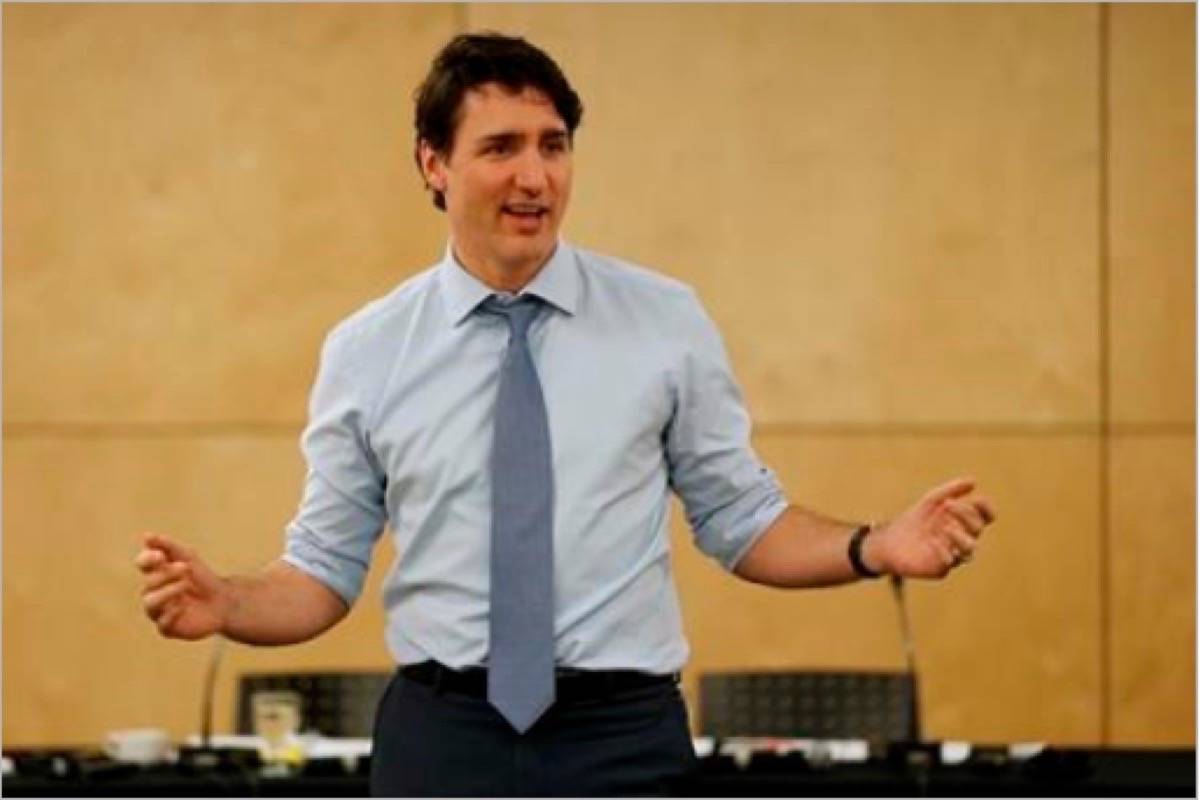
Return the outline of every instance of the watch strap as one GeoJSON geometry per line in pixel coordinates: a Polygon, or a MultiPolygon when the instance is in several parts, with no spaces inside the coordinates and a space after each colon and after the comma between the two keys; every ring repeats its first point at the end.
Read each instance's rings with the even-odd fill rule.
{"type": "Polygon", "coordinates": [[[881,577],[882,573],[874,571],[867,567],[862,557],[862,549],[865,538],[872,531],[872,526],[864,523],[854,530],[849,541],[848,554],[849,560],[856,574],[862,578],[872,579],[881,577]]]}

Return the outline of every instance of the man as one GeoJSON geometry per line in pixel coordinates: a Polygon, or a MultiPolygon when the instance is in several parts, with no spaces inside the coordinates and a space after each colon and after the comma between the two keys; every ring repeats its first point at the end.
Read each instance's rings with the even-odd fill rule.
{"type": "Polygon", "coordinates": [[[552,59],[522,40],[490,34],[456,37],[437,56],[416,101],[416,160],[436,206],[447,213],[450,243],[441,262],[340,323],[325,343],[303,442],[309,469],[300,509],[288,529],[286,553],[257,575],[218,577],[193,551],[151,533],[135,562],[144,573],[144,608],[164,636],[193,639],[217,633],[251,644],[290,644],[314,637],[342,619],[359,594],[374,541],[390,522],[399,555],[384,587],[388,647],[400,666],[379,706],[372,759],[372,792],[389,795],[662,794],[695,763],[677,680],[687,656],[668,553],[667,499],[673,489],[682,499],[699,547],[744,580],[784,587],[829,586],[880,574],[938,578],[970,558],[994,511],[965,478],[936,488],[893,520],[875,527],[842,523],[787,504],[773,474],[760,464],[749,443],[750,427],[718,333],[691,290],[674,280],[561,242],[557,234],[570,197],[574,135],[583,106],[552,59]]]}

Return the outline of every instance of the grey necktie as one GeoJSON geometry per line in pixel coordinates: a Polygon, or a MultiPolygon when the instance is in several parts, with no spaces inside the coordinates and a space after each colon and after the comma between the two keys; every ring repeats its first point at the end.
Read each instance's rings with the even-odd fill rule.
{"type": "Polygon", "coordinates": [[[483,308],[502,315],[509,324],[510,336],[501,371],[495,412],[492,460],[492,511],[488,677],[488,700],[518,732],[526,732],[554,701],[555,689],[553,618],[553,557],[552,534],[554,492],[549,431],[543,395],[527,341],[527,329],[543,306],[536,298],[524,297],[507,305],[492,297],[483,308]]]}

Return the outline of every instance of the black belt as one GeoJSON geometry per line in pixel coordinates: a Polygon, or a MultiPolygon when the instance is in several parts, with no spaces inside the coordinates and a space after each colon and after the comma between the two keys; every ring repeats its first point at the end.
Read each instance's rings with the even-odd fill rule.
{"type": "MultiPolygon", "coordinates": [[[[560,668],[556,670],[556,700],[566,702],[601,699],[618,692],[678,683],[680,674],[655,674],[629,670],[613,670],[601,671],[560,668]]],[[[453,670],[435,661],[427,661],[400,667],[403,677],[434,687],[435,691],[447,691],[479,698],[487,698],[487,669],[480,667],[473,667],[462,670],[453,670]]]]}

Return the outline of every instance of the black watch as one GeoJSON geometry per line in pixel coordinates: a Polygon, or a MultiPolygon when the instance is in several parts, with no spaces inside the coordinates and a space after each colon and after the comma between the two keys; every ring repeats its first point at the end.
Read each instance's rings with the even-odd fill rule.
{"type": "Polygon", "coordinates": [[[848,550],[849,560],[856,574],[862,578],[872,579],[881,577],[882,573],[874,571],[867,567],[862,558],[862,547],[865,539],[872,529],[870,525],[864,524],[855,529],[850,538],[848,550]]]}

